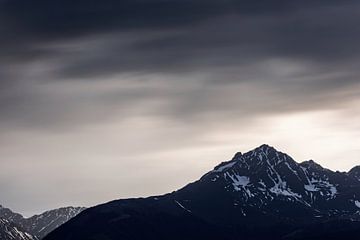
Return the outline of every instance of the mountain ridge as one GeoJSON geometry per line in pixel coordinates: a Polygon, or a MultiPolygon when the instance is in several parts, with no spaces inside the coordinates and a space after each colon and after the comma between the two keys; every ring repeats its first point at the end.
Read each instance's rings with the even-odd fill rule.
{"type": "MultiPolygon", "coordinates": [[[[80,207],[75,207],[69,206],[56,209],[49,210],[39,214],[37,214],[27,218],[23,217],[21,214],[14,212],[10,209],[0,205],[0,218],[4,227],[2,228],[4,232],[8,229],[12,228],[13,230],[9,232],[23,232],[23,234],[18,234],[19,237],[24,237],[24,239],[41,239],[50,232],[76,215],[86,208],[80,207]],[[14,229],[21,229],[18,231],[14,229]]],[[[15,238],[9,238],[12,239],[17,239],[15,238]]],[[[2,238],[6,239],[5,237],[2,238]]]]}
{"type": "Polygon", "coordinates": [[[345,172],[337,172],[324,168],[313,161],[298,163],[288,155],[268,145],[261,146],[243,154],[239,152],[229,161],[221,163],[198,180],[172,193],[144,198],[139,198],[115,200],[86,210],[48,235],[44,240],[101,239],[162,239],[196,239],[208,237],[219,236],[223,239],[236,239],[239,234],[245,239],[262,239],[265,235],[267,239],[290,239],[296,237],[296,233],[305,233],[306,229],[314,225],[329,224],[335,220],[360,222],[360,181],[352,174],[345,172]],[[180,229],[189,229],[184,232],[180,229]]]}

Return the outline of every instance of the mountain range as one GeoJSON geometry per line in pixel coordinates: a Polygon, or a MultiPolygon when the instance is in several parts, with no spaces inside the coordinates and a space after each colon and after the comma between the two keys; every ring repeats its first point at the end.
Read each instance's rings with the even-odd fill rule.
{"type": "Polygon", "coordinates": [[[29,218],[24,218],[21,214],[13,212],[13,211],[0,205],[0,240],[37,240],[41,239],[45,236],[50,232],[59,226],[78,214],[86,208],[80,207],[67,207],[51,210],[38,215],[35,215],[29,218]]]}
{"type": "Polygon", "coordinates": [[[216,239],[232,240],[243,239],[307,239],[357,239],[360,234],[360,167],[355,167],[348,172],[332,171],[323,167],[311,160],[299,163],[295,161],[288,155],[279,151],[268,145],[261,146],[244,154],[239,152],[229,161],[221,163],[198,180],[174,192],[159,196],[117,200],[93,207],[85,210],[46,236],[43,240],[108,240],[129,239],[133,240],[148,239],[171,239],[175,240],[216,239]]]}

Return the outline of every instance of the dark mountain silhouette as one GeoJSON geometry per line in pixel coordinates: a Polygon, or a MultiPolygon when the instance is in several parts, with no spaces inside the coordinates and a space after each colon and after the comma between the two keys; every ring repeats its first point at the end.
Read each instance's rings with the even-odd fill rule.
{"type": "Polygon", "coordinates": [[[358,166],[349,172],[334,172],[323,167],[311,160],[300,163],[295,162],[291,157],[267,145],[263,145],[245,154],[237,153],[231,161],[222,163],[195,182],[190,184],[179,190],[165,195],[144,198],[117,200],[88,209],[58,228],[47,236],[45,240],[80,240],[159,239],[264,239],[342,239],[342,235],[349,239],[358,239],[360,226],[360,186],[358,166]],[[332,230],[331,238],[328,229],[332,230]]]}

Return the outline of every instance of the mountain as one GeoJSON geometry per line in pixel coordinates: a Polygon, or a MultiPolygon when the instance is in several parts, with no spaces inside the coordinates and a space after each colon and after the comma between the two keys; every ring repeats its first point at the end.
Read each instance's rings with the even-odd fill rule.
{"type": "Polygon", "coordinates": [[[232,160],[222,163],[206,174],[197,181],[189,184],[181,189],[165,195],[143,198],[117,200],[88,209],[55,230],[47,236],[44,240],[71,240],[80,239],[84,240],[153,239],[226,239],[232,240],[239,239],[320,239],[330,233],[325,229],[331,229],[332,237],[327,239],[344,239],[340,236],[347,236],[347,239],[358,239],[358,234],[360,227],[360,182],[357,174],[358,168],[349,172],[335,172],[325,168],[311,160],[300,163],[295,162],[291,157],[267,145],[263,145],[245,154],[237,153],[232,160]]]}
{"type": "MultiPolygon", "coordinates": [[[[26,232],[30,236],[34,239],[40,239],[47,235],[50,232],[81,212],[86,208],[78,207],[67,207],[51,210],[38,215],[35,215],[29,218],[24,218],[21,214],[15,213],[9,209],[4,207],[0,206],[0,218],[4,221],[3,226],[6,223],[10,224],[11,226],[26,232]]],[[[0,228],[0,234],[2,234],[4,228],[0,228]]]]}
{"type": "Polygon", "coordinates": [[[23,220],[22,225],[25,229],[32,233],[36,236],[41,239],[42,238],[55,229],[69,220],[77,215],[86,208],[80,207],[65,207],[57,209],[47,211],[41,214],[30,217],[23,220]]]}
{"type": "Polygon", "coordinates": [[[38,239],[28,233],[24,230],[20,228],[10,221],[2,218],[0,218],[0,239],[3,240],[36,240],[38,239]]]}

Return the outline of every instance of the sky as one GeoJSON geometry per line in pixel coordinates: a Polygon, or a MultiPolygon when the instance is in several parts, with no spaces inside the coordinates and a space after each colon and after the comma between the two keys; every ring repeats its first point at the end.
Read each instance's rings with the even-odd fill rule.
{"type": "Polygon", "coordinates": [[[121,0],[65,0],[59,1],[37,0],[0,0],[0,203],[27,216],[61,206],[90,206],[116,199],[161,194],[175,190],[197,179],[222,161],[230,160],[237,151],[245,152],[265,143],[287,153],[299,162],[311,159],[332,170],[347,171],[360,163],[360,18],[360,2],[356,0],[320,0],[316,1],[274,0],[121,0]]]}

